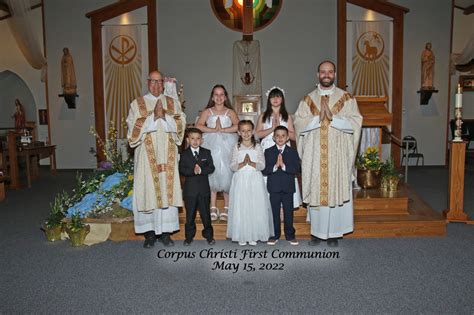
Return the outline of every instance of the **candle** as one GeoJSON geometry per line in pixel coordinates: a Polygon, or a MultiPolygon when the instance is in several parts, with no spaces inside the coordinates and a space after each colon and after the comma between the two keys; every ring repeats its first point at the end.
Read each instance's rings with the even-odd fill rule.
{"type": "Polygon", "coordinates": [[[462,96],[460,84],[458,84],[458,88],[457,90],[455,104],[455,108],[462,108],[462,96]]]}

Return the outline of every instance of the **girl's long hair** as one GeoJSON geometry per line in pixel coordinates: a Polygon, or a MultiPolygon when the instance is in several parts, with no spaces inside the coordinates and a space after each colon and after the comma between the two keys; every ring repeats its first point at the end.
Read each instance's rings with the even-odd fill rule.
{"type": "MultiPolygon", "coordinates": [[[[255,126],[251,120],[240,120],[238,124],[238,129],[240,132],[240,127],[247,124],[251,126],[253,132],[255,126]]],[[[252,143],[252,147],[255,147],[257,142],[256,141],[254,134],[252,133],[251,141],[252,143]]],[[[240,134],[239,133],[238,142],[238,148],[240,149],[241,144],[243,139],[242,138],[240,134]]]]}
{"type": "Polygon", "coordinates": [[[224,106],[232,110],[234,110],[229,100],[228,93],[224,86],[220,84],[217,84],[212,88],[208,103],[206,107],[206,109],[208,108],[212,108],[215,104],[213,100],[212,99],[214,92],[215,89],[218,88],[222,88],[225,94],[226,100],[225,98],[224,105],[224,106]]]}
{"type": "Polygon", "coordinates": [[[272,97],[276,97],[281,96],[282,100],[280,107],[280,113],[284,122],[288,121],[288,117],[289,115],[286,109],[285,104],[285,100],[283,92],[279,89],[275,88],[270,91],[270,92],[267,99],[267,107],[262,117],[262,122],[265,123],[267,119],[269,119],[271,116],[273,112],[272,107],[270,100],[272,97]]]}

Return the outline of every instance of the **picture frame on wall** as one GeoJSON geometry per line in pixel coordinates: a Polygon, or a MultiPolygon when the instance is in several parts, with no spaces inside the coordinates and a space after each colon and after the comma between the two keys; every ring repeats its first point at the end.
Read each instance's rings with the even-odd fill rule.
{"type": "Polygon", "coordinates": [[[251,120],[256,125],[258,115],[261,113],[261,95],[235,95],[234,98],[234,107],[238,115],[240,120],[251,120]]]}
{"type": "Polygon", "coordinates": [[[234,96],[234,106],[238,114],[251,115],[257,115],[260,113],[261,103],[261,96],[259,95],[236,95],[238,96],[234,96]]]}
{"type": "Polygon", "coordinates": [[[474,75],[461,75],[459,78],[459,83],[464,93],[465,92],[474,91],[474,75]]]}
{"type": "Polygon", "coordinates": [[[42,125],[48,125],[48,118],[47,109],[40,109],[38,110],[39,124],[42,125]]]}

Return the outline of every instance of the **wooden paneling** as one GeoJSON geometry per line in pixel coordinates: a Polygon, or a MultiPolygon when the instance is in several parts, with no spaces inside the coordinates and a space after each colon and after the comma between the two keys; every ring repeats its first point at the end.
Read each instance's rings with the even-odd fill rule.
{"type": "Polygon", "coordinates": [[[459,142],[450,141],[449,177],[448,196],[448,208],[444,213],[448,221],[459,221],[463,222],[469,220],[468,216],[464,211],[464,189],[465,167],[466,146],[467,142],[463,141],[459,142]]]}
{"type": "Polygon", "coordinates": [[[346,68],[346,50],[347,52],[346,42],[347,24],[346,26],[347,14],[347,4],[346,0],[337,0],[337,13],[338,17],[337,22],[337,86],[342,89],[346,90],[346,77],[347,73],[346,68]]]}
{"type": "Polygon", "coordinates": [[[363,127],[377,127],[390,126],[392,123],[392,115],[387,109],[385,104],[387,103],[387,97],[373,97],[359,96],[355,96],[359,109],[359,110],[363,117],[363,127]]]}
{"type": "MultiPolygon", "coordinates": [[[[149,67],[150,71],[156,70],[158,66],[157,45],[157,39],[156,4],[156,0],[129,0],[127,1],[121,1],[101,8],[86,14],[87,17],[91,19],[92,51],[93,75],[94,106],[95,120],[95,128],[97,133],[102,139],[106,139],[105,120],[105,114],[103,82],[102,41],[101,28],[101,23],[124,13],[138,9],[147,5],[148,41],[148,45],[149,67]]],[[[99,162],[106,159],[103,153],[98,141],[96,141],[97,161],[99,162]]]]}
{"type": "MultiPolygon", "coordinates": [[[[392,86],[392,134],[401,139],[402,109],[403,56],[403,34],[404,14],[410,11],[406,8],[386,1],[372,0],[338,0],[337,6],[338,18],[337,24],[338,26],[338,33],[337,62],[338,69],[344,69],[344,75],[340,74],[338,77],[338,86],[345,86],[346,75],[345,71],[346,67],[346,40],[347,36],[346,25],[346,3],[350,3],[385,15],[393,18],[393,37],[392,86]]],[[[391,153],[396,165],[400,166],[400,147],[392,142],[391,153]]]]}
{"type": "MultiPolygon", "coordinates": [[[[445,236],[446,232],[446,221],[442,215],[434,210],[406,185],[401,183],[397,192],[391,197],[384,197],[383,194],[374,190],[354,192],[355,209],[354,222],[354,232],[343,236],[349,238],[396,237],[445,236]],[[406,205],[405,201],[399,203],[404,197],[408,202],[408,211],[401,211],[406,205]],[[382,208],[390,205],[384,209],[378,209],[376,204],[380,201],[385,205],[379,204],[382,208]],[[380,200],[370,204],[376,198],[386,198],[385,202],[380,200]],[[359,215],[358,211],[364,212],[359,215]]],[[[133,222],[126,219],[111,219],[107,224],[112,223],[112,233],[109,239],[116,240],[143,240],[143,235],[135,235],[133,222]]],[[[311,226],[306,220],[307,212],[306,208],[301,207],[293,213],[297,239],[311,239],[311,226]]],[[[226,222],[217,220],[212,223],[216,240],[226,240],[226,234],[227,226],[226,222]]],[[[185,211],[180,208],[179,218],[181,230],[172,235],[175,241],[184,240],[185,211]]],[[[202,230],[202,224],[198,215],[196,221],[198,231],[202,230]]],[[[93,223],[100,223],[98,219],[87,219],[86,222],[93,223]]],[[[217,206],[223,208],[223,199],[218,199],[217,206]]],[[[198,240],[203,239],[199,231],[194,238],[198,240]]]]}

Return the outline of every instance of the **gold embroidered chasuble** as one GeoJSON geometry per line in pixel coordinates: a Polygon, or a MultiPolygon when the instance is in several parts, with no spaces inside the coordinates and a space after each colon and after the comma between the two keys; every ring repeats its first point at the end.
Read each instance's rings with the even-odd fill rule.
{"type": "Polygon", "coordinates": [[[327,96],[322,96],[317,88],[307,95],[300,103],[296,112],[294,121],[297,141],[298,152],[302,160],[302,192],[303,202],[308,203],[309,207],[327,206],[331,207],[340,206],[345,202],[349,201],[351,192],[352,172],[359,141],[362,123],[362,118],[355,99],[348,93],[336,87],[334,92],[327,96]],[[342,119],[349,123],[353,133],[335,128],[331,118],[342,119]],[[309,125],[314,122],[316,116],[317,126],[307,130],[309,125]]]}
{"type": "Polygon", "coordinates": [[[185,127],[185,116],[181,109],[179,101],[162,95],[155,101],[145,97],[140,97],[132,102],[127,120],[128,128],[127,138],[131,147],[135,148],[134,159],[134,202],[137,211],[146,212],[156,209],[172,206],[178,207],[183,205],[178,168],[178,146],[182,143],[185,127]],[[161,101],[166,114],[166,119],[174,120],[176,125],[176,132],[166,132],[166,128],[160,120],[156,125],[158,130],[150,132],[146,129],[146,121],[153,119],[155,105],[161,101]]]}

